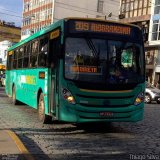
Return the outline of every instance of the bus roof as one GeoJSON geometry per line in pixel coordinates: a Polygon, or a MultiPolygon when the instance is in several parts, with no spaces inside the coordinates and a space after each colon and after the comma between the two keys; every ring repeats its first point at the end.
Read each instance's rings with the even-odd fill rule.
{"type": "Polygon", "coordinates": [[[26,43],[27,42],[28,42],[38,37],[47,33],[60,26],[62,27],[63,26],[63,22],[65,21],[72,20],[85,20],[90,21],[105,22],[118,24],[122,24],[127,26],[136,27],[140,29],[142,29],[139,26],[131,24],[125,23],[115,21],[105,20],[92,18],[88,18],[72,17],[68,17],[63,19],[62,19],[54,23],[39,31],[25,39],[17,43],[8,49],[8,51],[10,51],[26,43]]]}

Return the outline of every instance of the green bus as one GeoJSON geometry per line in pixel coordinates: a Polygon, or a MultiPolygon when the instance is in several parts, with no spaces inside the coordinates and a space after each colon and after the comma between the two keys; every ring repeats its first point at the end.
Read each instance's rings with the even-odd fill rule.
{"type": "Polygon", "coordinates": [[[37,109],[39,120],[45,123],[55,120],[77,123],[90,122],[100,122],[104,121],[109,122],[117,121],[126,122],[135,122],[143,119],[144,105],[145,75],[145,61],[143,41],[142,31],[138,26],[109,21],[84,18],[66,18],[56,22],[9,48],[8,53],[6,75],[6,92],[8,96],[12,98],[14,105],[18,104],[18,102],[22,102],[36,109],[37,109]]]}

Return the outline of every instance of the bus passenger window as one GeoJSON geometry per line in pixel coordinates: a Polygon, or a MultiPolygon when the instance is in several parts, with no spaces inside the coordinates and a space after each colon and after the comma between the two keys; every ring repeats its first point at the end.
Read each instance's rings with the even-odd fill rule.
{"type": "Polygon", "coordinates": [[[29,61],[30,49],[30,45],[28,43],[28,45],[24,47],[24,53],[23,64],[23,68],[28,68],[29,61]]]}
{"type": "Polygon", "coordinates": [[[60,47],[59,46],[60,44],[59,39],[54,39],[50,41],[49,42],[49,48],[48,63],[49,63],[48,66],[52,69],[57,65],[58,57],[58,53],[60,53],[60,49],[59,51],[60,47]]]}
{"type": "Polygon", "coordinates": [[[24,48],[23,47],[19,49],[18,56],[18,68],[22,68],[22,64],[23,58],[24,48]]]}
{"type": "Polygon", "coordinates": [[[43,66],[47,66],[47,62],[48,52],[48,38],[43,38],[45,39],[41,39],[40,42],[40,51],[38,57],[38,66],[42,66],[43,68],[43,66]]]}
{"type": "Polygon", "coordinates": [[[7,61],[7,69],[9,70],[13,69],[13,54],[12,54],[8,56],[7,61]]]}
{"type": "Polygon", "coordinates": [[[36,41],[32,43],[32,52],[30,58],[30,67],[37,67],[38,63],[37,63],[38,49],[38,45],[39,47],[38,43],[39,45],[38,40],[36,40],[36,41]]]}
{"type": "Polygon", "coordinates": [[[48,55],[44,53],[46,52],[42,52],[41,54],[40,52],[38,59],[39,59],[38,62],[38,66],[46,66],[47,56],[48,55]]]}
{"type": "Polygon", "coordinates": [[[14,55],[12,56],[14,56],[13,65],[13,69],[16,69],[17,67],[17,53],[18,52],[14,51],[14,55]]]}

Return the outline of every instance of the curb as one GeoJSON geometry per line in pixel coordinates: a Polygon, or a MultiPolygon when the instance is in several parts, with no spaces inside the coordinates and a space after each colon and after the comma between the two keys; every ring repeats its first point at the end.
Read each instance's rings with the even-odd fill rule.
{"type": "Polygon", "coordinates": [[[29,152],[22,142],[14,132],[10,130],[5,130],[15,143],[18,148],[20,152],[24,157],[26,160],[35,160],[31,153],[29,152]]]}

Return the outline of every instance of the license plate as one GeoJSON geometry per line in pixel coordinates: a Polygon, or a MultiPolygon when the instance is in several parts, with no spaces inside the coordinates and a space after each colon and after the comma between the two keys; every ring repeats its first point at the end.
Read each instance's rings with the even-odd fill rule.
{"type": "Polygon", "coordinates": [[[100,112],[100,116],[108,117],[112,117],[113,115],[113,113],[111,112],[100,112]]]}

